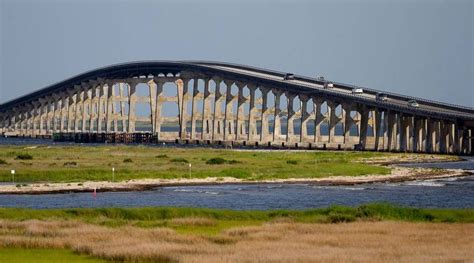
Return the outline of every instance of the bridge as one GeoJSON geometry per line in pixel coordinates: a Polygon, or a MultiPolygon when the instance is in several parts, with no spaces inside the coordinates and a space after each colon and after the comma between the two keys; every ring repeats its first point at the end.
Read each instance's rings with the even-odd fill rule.
{"type": "Polygon", "coordinates": [[[117,142],[130,135],[148,134],[157,142],[173,141],[181,143],[222,144],[320,149],[345,149],[411,152],[473,154],[474,146],[474,108],[466,107],[369,89],[318,78],[307,77],[247,66],[227,63],[200,61],[145,61],[113,65],[86,72],[0,105],[0,133],[5,136],[49,137],[58,136],[69,138],[94,134],[106,141],[117,142]]]}

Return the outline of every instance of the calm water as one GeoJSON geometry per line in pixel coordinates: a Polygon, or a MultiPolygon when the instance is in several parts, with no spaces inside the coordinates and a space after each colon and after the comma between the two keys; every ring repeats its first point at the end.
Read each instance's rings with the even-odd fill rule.
{"type": "MultiPolygon", "coordinates": [[[[316,186],[308,184],[248,185],[189,186],[179,187],[164,187],[149,191],[139,192],[99,192],[94,200],[91,193],[50,194],[42,195],[0,195],[0,207],[58,208],[85,207],[132,207],[157,206],[200,207],[234,209],[238,210],[249,209],[300,209],[324,207],[335,205],[357,206],[363,204],[373,202],[388,202],[404,206],[434,208],[474,208],[474,175],[469,177],[398,183],[386,183],[368,184],[353,186],[316,186]]],[[[474,158],[470,157],[467,161],[452,163],[414,164],[405,166],[414,166],[448,168],[456,168],[474,171],[474,158]]],[[[26,140],[25,144],[31,144],[31,140],[26,140]]]]}

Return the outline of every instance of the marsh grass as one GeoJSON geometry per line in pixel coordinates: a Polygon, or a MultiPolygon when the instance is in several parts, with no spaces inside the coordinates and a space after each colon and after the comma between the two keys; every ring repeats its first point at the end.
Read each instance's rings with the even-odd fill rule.
{"type": "Polygon", "coordinates": [[[474,213],[472,209],[457,210],[400,208],[386,204],[372,204],[356,208],[336,207],[298,211],[238,211],[188,208],[144,208],[58,209],[54,210],[0,209],[0,248],[48,249],[70,249],[75,252],[113,261],[128,262],[277,262],[354,261],[368,262],[407,261],[468,261],[474,257],[473,245],[474,213]]]}

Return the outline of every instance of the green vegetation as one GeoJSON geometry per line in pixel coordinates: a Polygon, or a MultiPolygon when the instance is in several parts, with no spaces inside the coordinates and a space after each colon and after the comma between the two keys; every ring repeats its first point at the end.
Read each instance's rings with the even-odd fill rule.
{"type": "Polygon", "coordinates": [[[0,160],[0,165],[4,165],[8,164],[5,160],[1,159],[0,160]]]}
{"type": "Polygon", "coordinates": [[[125,163],[131,163],[134,161],[130,158],[127,158],[122,161],[125,163]]]}
{"type": "Polygon", "coordinates": [[[170,160],[170,162],[175,163],[189,163],[189,161],[187,159],[183,158],[174,158],[170,160]]]}
{"type": "Polygon", "coordinates": [[[380,158],[387,156],[400,157],[402,154],[396,154],[369,152],[336,152],[324,151],[306,152],[284,151],[238,151],[221,149],[201,148],[162,148],[143,146],[103,145],[105,146],[22,146],[0,146],[0,159],[4,160],[7,164],[0,165],[0,181],[11,181],[10,169],[16,169],[15,180],[19,182],[78,182],[102,180],[111,180],[111,168],[115,167],[115,176],[118,181],[145,178],[161,178],[166,179],[188,177],[189,173],[188,163],[192,164],[192,177],[196,178],[217,177],[232,177],[250,180],[283,179],[292,178],[319,178],[331,176],[358,176],[370,174],[389,174],[391,168],[363,163],[365,159],[380,158]],[[24,156],[35,157],[26,162],[24,156]]]}
{"type": "Polygon", "coordinates": [[[62,263],[66,262],[73,263],[80,263],[107,262],[107,261],[96,259],[92,257],[81,255],[77,255],[70,251],[61,249],[31,249],[9,248],[0,248],[0,263],[21,263],[25,262],[46,263],[62,263]]]}
{"type": "Polygon", "coordinates": [[[33,156],[29,154],[25,153],[20,153],[22,154],[18,154],[16,158],[16,159],[21,160],[32,160],[33,158],[33,156]]]}
{"type": "Polygon", "coordinates": [[[225,164],[235,164],[240,163],[239,161],[235,160],[227,160],[223,158],[219,157],[214,157],[216,158],[212,158],[206,161],[206,164],[214,165],[225,164]]]}
{"type": "Polygon", "coordinates": [[[335,206],[326,208],[303,210],[292,210],[244,211],[197,208],[174,208],[170,207],[148,208],[95,208],[49,209],[41,210],[17,208],[0,208],[0,219],[20,221],[32,219],[45,220],[82,220],[87,222],[112,226],[118,226],[130,223],[138,226],[147,227],[166,226],[180,229],[179,224],[174,224],[174,219],[192,218],[209,219],[211,223],[206,223],[198,227],[211,228],[221,228],[220,222],[228,227],[233,226],[247,225],[253,223],[261,223],[284,219],[288,219],[296,222],[315,223],[333,223],[359,221],[381,221],[385,220],[419,222],[429,222],[474,223],[474,209],[429,209],[407,208],[382,203],[378,204],[371,204],[354,207],[335,206]]]}

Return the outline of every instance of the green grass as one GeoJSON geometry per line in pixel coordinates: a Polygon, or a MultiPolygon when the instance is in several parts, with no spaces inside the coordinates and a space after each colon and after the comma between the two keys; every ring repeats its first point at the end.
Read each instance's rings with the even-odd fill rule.
{"type": "Polygon", "coordinates": [[[237,226],[256,225],[282,219],[308,223],[333,223],[359,221],[378,221],[386,220],[418,222],[474,223],[474,209],[429,209],[405,208],[383,203],[363,205],[355,208],[351,207],[335,206],[327,208],[303,210],[294,210],[244,211],[196,208],[101,208],[53,209],[40,210],[17,208],[0,208],[0,219],[19,221],[34,219],[43,220],[80,220],[90,223],[115,227],[129,224],[142,227],[171,227],[180,232],[192,232],[208,234],[215,234],[224,229],[237,226]],[[182,219],[189,218],[209,219],[213,224],[209,225],[191,225],[175,224],[173,219],[182,219]]]}
{"type": "MultiPolygon", "coordinates": [[[[0,168],[0,181],[11,181],[10,169],[16,169],[15,179],[19,182],[76,182],[106,180],[111,180],[113,166],[115,170],[116,180],[125,180],[145,178],[161,178],[165,179],[189,177],[189,167],[188,163],[192,163],[192,177],[196,178],[217,177],[229,176],[249,180],[281,179],[292,178],[319,178],[331,176],[357,176],[371,174],[390,174],[390,168],[359,162],[364,159],[391,155],[387,153],[365,152],[300,152],[278,151],[269,152],[239,151],[205,148],[163,148],[143,146],[103,145],[105,146],[36,146],[32,147],[16,146],[0,146],[0,158],[4,161],[0,168]],[[18,159],[17,156],[31,156],[32,159],[18,159]],[[64,165],[73,163],[75,165],[64,165]]],[[[391,154],[396,157],[401,155],[391,154]]]]}
{"type": "Polygon", "coordinates": [[[62,263],[66,262],[71,263],[85,263],[104,262],[108,262],[106,261],[97,259],[87,256],[74,254],[74,253],[68,250],[56,249],[31,249],[9,248],[0,248],[0,263],[21,263],[25,262],[46,263],[62,263]]]}

